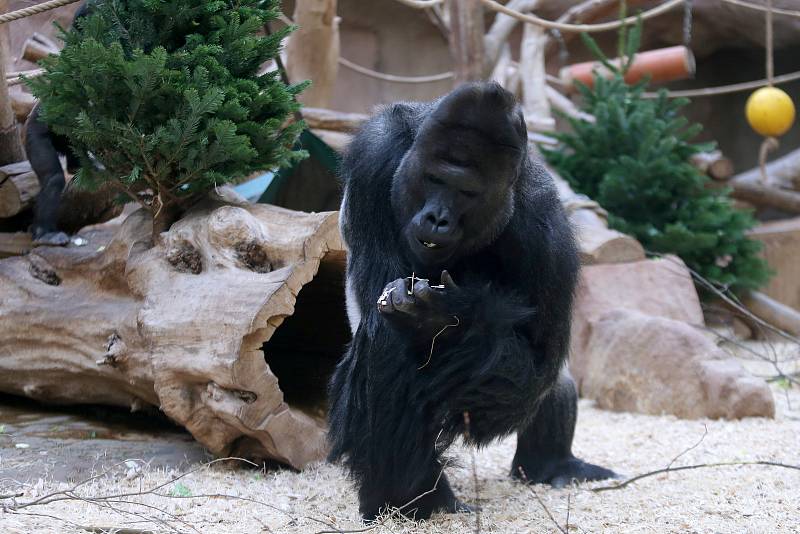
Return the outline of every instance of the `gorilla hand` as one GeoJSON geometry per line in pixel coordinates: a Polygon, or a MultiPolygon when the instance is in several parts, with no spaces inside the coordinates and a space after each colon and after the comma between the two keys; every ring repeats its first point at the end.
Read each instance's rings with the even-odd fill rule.
{"type": "Polygon", "coordinates": [[[431,286],[428,281],[414,278],[404,278],[395,280],[386,286],[378,300],[378,310],[385,318],[395,325],[416,331],[427,336],[432,333],[436,333],[448,324],[452,323],[453,319],[449,304],[458,288],[453,282],[447,271],[443,271],[441,278],[442,284],[438,286],[431,286]]]}

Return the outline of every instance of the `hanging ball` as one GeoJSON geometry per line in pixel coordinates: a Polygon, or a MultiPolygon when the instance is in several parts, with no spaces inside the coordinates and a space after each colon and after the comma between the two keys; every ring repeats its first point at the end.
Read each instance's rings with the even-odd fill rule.
{"type": "Polygon", "coordinates": [[[746,115],[749,125],[758,133],[767,137],[775,137],[783,135],[791,128],[795,117],[795,108],[792,100],[786,92],[775,87],[763,87],[752,93],[746,103],[746,115]]]}

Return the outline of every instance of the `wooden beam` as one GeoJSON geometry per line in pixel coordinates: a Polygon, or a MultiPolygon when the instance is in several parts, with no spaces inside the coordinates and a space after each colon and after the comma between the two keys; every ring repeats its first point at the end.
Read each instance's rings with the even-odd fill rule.
{"type": "Polygon", "coordinates": [[[5,258],[13,256],[17,256],[25,254],[33,248],[32,239],[30,234],[25,232],[17,232],[15,233],[0,233],[0,258],[5,258]]]}
{"type": "Polygon", "coordinates": [[[37,32],[35,32],[31,37],[27,39],[23,45],[22,57],[26,60],[35,63],[47,56],[53,54],[58,54],[60,50],[57,44],[48,37],[37,32]]]}
{"type": "Polygon", "coordinates": [[[363,123],[370,117],[366,114],[341,112],[329,109],[312,107],[304,107],[301,111],[303,117],[309,128],[330,130],[346,132],[352,132],[358,130],[363,123]]]}
{"type": "Polygon", "coordinates": [[[450,47],[454,65],[455,84],[484,79],[485,52],[484,47],[484,12],[482,3],[478,0],[453,0],[449,2],[451,30],[450,35],[450,47]]]}
{"type": "Polygon", "coordinates": [[[35,173],[33,171],[14,176],[9,176],[0,188],[0,218],[6,218],[11,217],[21,212],[31,206],[40,190],[40,185],[35,173]]]}
{"type": "Polygon", "coordinates": [[[304,0],[296,2],[293,20],[298,26],[297,31],[292,34],[286,48],[287,59],[286,64],[287,73],[290,79],[294,83],[309,79],[313,80],[313,84],[299,95],[299,101],[311,106],[327,107],[330,103],[338,72],[338,61],[340,49],[339,26],[339,19],[336,15],[337,7],[337,0],[304,0]]]}
{"type": "MultiPolygon", "coordinates": [[[[6,47],[8,31],[8,25],[3,23],[0,27],[0,165],[23,160],[25,156],[17,126],[16,118],[11,104],[6,77],[6,69],[8,54],[6,47]]],[[[8,13],[8,0],[0,0],[0,13],[8,13]]]]}
{"type": "Polygon", "coordinates": [[[752,313],[764,321],[786,332],[795,336],[800,336],[800,311],[781,303],[762,293],[757,291],[752,291],[743,298],[743,305],[752,313]]]}

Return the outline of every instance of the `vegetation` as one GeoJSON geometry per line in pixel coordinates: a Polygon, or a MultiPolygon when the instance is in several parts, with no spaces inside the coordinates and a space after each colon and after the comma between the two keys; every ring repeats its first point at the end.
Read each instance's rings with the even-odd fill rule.
{"type": "Polygon", "coordinates": [[[679,110],[689,102],[685,99],[669,99],[663,90],[653,99],[642,97],[647,81],[631,85],[625,83],[624,76],[638,47],[641,25],[620,40],[620,57],[626,57],[619,67],[611,63],[588,36],[584,36],[586,43],[614,75],[609,80],[595,72],[593,89],[580,84],[583,110],[596,118],[595,123],[567,117],[573,131],[558,136],[562,146],[551,150],[543,149],[546,158],[576,190],[591,197],[609,211],[609,226],[636,237],[649,251],[677,254],[694,270],[714,283],[736,290],[754,289],[764,284],[769,276],[767,265],[758,255],[760,243],[747,237],[745,232],[755,224],[752,215],[733,206],[726,190],[708,188],[709,179],[689,163],[691,155],[714,148],[712,144],[699,144],[690,142],[702,128],[698,125],[690,125],[679,110]]]}
{"type": "Polygon", "coordinates": [[[89,16],[78,20],[74,29],[60,33],[66,45],[60,55],[43,59],[44,75],[29,82],[33,92],[41,101],[43,119],[55,133],[66,136],[83,166],[76,176],[77,184],[90,188],[108,184],[130,200],[146,190],[153,194],[150,208],[158,217],[187,208],[212,188],[252,172],[289,165],[304,155],[292,149],[303,123],[285,125],[287,117],[298,108],[295,97],[306,84],[284,85],[276,71],[259,74],[260,67],[278,54],[281,42],[291,27],[266,36],[258,35],[265,24],[279,16],[279,0],[178,0],[167,2],[156,0],[109,0],[93,3],[89,16]]]}

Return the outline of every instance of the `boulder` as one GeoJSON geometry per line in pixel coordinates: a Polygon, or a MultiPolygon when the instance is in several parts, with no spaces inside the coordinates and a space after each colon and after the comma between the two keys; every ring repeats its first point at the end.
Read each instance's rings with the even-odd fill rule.
{"type": "Polygon", "coordinates": [[[591,353],[587,348],[590,323],[601,318],[611,310],[626,309],[657,317],[661,317],[698,325],[704,325],[702,309],[690,273],[680,258],[673,256],[668,256],[663,259],[649,259],[626,263],[602,264],[583,267],[573,316],[572,339],[572,349],[570,368],[580,389],[588,359],[591,353]]]}
{"type": "Polygon", "coordinates": [[[607,312],[600,318],[589,323],[586,336],[585,366],[580,388],[583,395],[596,400],[598,406],[605,409],[653,414],[672,414],[682,418],[720,418],[735,419],[751,416],[774,417],[775,409],[772,394],[766,382],[749,374],[736,359],[731,358],[706,335],[696,328],[678,320],[650,315],[628,309],[618,309],[607,312]]]}
{"type": "Polygon", "coordinates": [[[656,414],[668,413],[684,418],[739,418],[749,416],[774,417],[774,400],[766,382],[751,375],[734,359],[718,348],[710,336],[696,327],[704,325],[702,308],[689,271],[678,257],[668,257],[627,263],[594,265],[583,267],[573,318],[570,368],[583,397],[594,399],[600,407],[612,410],[656,414]]]}

